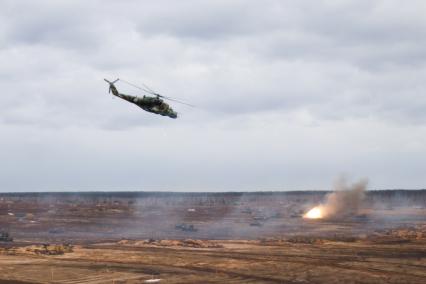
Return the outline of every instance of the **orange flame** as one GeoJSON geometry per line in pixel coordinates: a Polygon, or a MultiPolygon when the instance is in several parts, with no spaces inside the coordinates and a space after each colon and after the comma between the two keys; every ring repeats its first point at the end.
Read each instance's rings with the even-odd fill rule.
{"type": "Polygon", "coordinates": [[[321,206],[316,206],[307,212],[303,217],[303,218],[312,219],[318,219],[323,218],[323,210],[319,207],[321,206]]]}

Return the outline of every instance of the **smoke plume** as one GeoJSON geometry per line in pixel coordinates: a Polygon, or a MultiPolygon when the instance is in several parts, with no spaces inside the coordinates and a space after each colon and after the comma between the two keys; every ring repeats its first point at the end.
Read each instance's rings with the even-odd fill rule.
{"type": "Polygon", "coordinates": [[[326,196],[326,200],[324,204],[320,205],[321,210],[323,218],[334,219],[341,219],[357,215],[359,211],[365,196],[365,191],[368,183],[368,179],[363,179],[357,182],[352,184],[348,184],[344,178],[340,178],[334,185],[334,191],[326,196]]]}

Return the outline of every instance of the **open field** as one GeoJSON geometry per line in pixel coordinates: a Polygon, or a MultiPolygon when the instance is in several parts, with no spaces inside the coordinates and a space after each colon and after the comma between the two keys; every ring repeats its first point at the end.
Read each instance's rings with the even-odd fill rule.
{"type": "Polygon", "coordinates": [[[26,194],[0,194],[0,230],[9,232],[14,242],[0,242],[0,283],[343,283],[423,283],[426,275],[426,191],[384,191],[368,193],[359,215],[341,220],[308,220],[301,218],[303,213],[323,200],[325,192],[197,194],[149,193],[26,194]]]}

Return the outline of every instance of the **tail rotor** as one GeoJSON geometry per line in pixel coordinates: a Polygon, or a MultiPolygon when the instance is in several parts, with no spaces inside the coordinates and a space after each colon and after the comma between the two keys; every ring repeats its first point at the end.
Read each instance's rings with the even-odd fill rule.
{"type": "Polygon", "coordinates": [[[107,92],[111,93],[111,91],[114,85],[118,80],[119,82],[119,78],[115,79],[117,80],[112,81],[112,82],[106,79],[104,79],[109,85],[109,91],[107,92]]]}

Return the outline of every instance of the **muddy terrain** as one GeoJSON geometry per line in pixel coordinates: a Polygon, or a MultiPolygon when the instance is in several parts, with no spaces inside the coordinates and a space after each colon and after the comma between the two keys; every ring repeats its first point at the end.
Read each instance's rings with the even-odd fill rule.
{"type": "Polygon", "coordinates": [[[343,283],[423,283],[426,276],[426,191],[394,191],[368,192],[357,214],[343,219],[305,219],[302,215],[325,199],[326,192],[236,193],[83,193],[50,193],[0,194],[0,231],[6,237],[0,240],[0,283],[343,283]]]}

